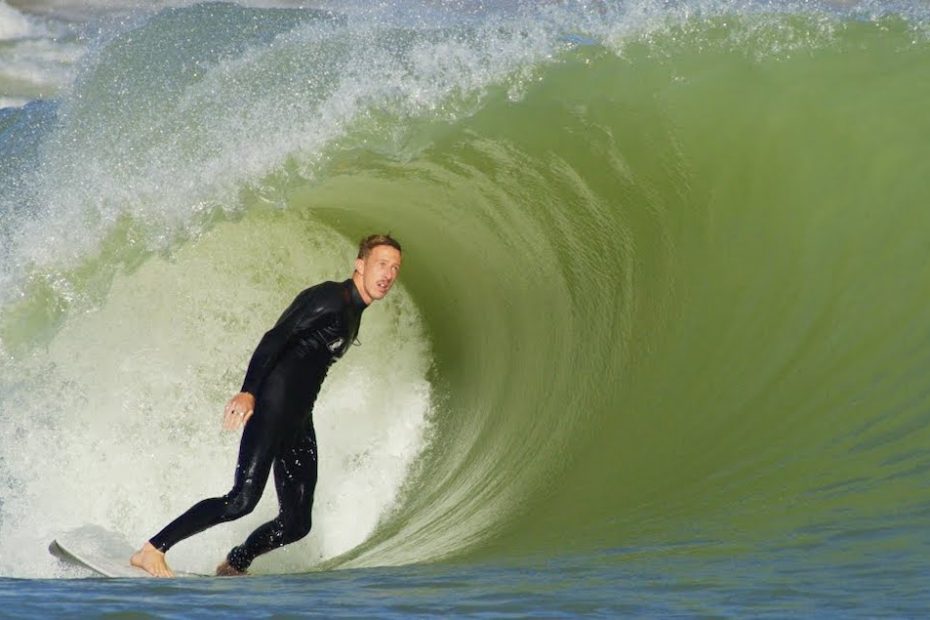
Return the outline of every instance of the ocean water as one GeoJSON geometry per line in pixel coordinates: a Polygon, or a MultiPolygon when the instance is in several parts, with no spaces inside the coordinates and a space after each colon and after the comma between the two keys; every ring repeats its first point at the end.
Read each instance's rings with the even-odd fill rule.
{"type": "MultiPolygon", "coordinates": [[[[930,7],[924,2],[495,2],[197,3],[69,2],[0,3],[0,600],[9,617],[104,615],[393,617],[749,616],[922,617],[930,610],[930,489],[930,331],[924,307],[930,299],[930,162],[925,153],[930,131],[930,7]],[[314,413],[322,461],[310,537],[258,560],[248,580],[102,580],[49,556],[46,546],[56,535],[92,522],[141,542],[194,501],[229,489],[238,436],[220,431],[219,415],[260,336],[299,290],[320,280],[347,277],[356,239],[374,230],[390,230],[405,245],[405,264],[397,290],[366,313],[358,346],[332,369],[314,413]]],[[[168,556],[176,568],[205,572],[277,507],[270,488],[255,514],[182,542],[168,556]]]]}

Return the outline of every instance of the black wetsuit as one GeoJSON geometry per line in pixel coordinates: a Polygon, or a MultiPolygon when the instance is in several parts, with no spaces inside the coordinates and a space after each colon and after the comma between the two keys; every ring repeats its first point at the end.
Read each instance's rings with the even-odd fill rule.
{"type": "Polygon", "coordinates": [[[237,570],[244,571],[257,556],[306,536],[310,532],[312,504],[317,475],[317,452],[311,409],[330,365],[343,355],[356,338],[362,313],[366,305],[351,278],[341,283],[326,282],[302,291],[270,331],[265,334],[251,358],[242,389],[256,397],[254,413],[244,427],[233,488],[227,495],[198,502],[149,541],[161,551],[166,551],[178,542],[219,523],[230,521],[250,513],[258,503],[273,465],[279,508],[279,516],[254,531],[243,544],[232,549],[226,559],[237,570]]]}

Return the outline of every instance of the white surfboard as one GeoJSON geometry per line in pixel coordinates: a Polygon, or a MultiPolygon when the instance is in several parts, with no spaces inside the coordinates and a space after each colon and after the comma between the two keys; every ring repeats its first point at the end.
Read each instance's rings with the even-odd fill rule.
{"type": "MultiPolygon", "coordinates": [[[[81,566],[105,577],[118,578],[138,578],[151,577],[147,572],[130,564],[129,559],[136,549],[121,535],[96,525],[87,525],[67,532],[57,537],[49,546],[50,553],[63,561],[81,566]]],[[[183,577],[204,576],[196,574],[175,571],[176,575],[183,577]]]]}

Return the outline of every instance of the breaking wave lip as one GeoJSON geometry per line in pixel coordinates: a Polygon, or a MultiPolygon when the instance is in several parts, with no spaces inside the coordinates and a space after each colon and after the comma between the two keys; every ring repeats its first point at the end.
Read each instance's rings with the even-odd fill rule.
{"type": "Polygon", "coordinates": [[[630,43],[688,38],[688,25],[727,16],[743,16],[732,42],[768,41],[777,53],[827,38],[843,15],[864,13],[873,4],[861,3],[835,11],[819,11],[804,3],[784,5],[716,1],[696,3],[570,3],[564,6],[482,4],[476,13],[465,2],[455,10],[419,12],[412,2],[407,24],[386,8],[362,3],[339,5],[341,19],[320,19],[321,13],[295,9],[259,9],[225,3],[185,4],[150,14],[144,12],[110,24],[78,64],[74,85],[61,95],[57,113],[22,129],[43,145],[41,153],[28,154],[0,179],[10,190],[0,197],[0,213],[27,212],[28,217],[4,217],[7,239],[0,279],[7,299],[15,297],[32,273],[58,270],[97,251],[106,236],[125,216],[151,223],[137,241],[155,252],[166,249],[175,238],[197,233],[211,213],[240,211],[242,191],[264,193],[269,201],[281,201],[264,181],[279,173],[313,180],[329,156],[353,147],[393,150],[407,148],[404,125],[468,117],[494,89],[505,88],[515,101],[550,66],[556,66],[573,47],[600,44],[621,57],[630,43]],[[810,21],[806,26],[791,25],[792,10],[810,21]],[[165,59],[156,69],[147,61],[154,56],[165,59]]]}
{"type": "Polygon", "coordinates": [[[114,37],[83,61],[71,93],[64,97],[53,116],[23,129],[42,143],[41,152],[26,152],[16,168],[8,170],[8,186],[16,189],[0,198],[0,209],[10,217],[2,278],[7,297],[14,297],[32,271],[52,271],[96,251],[110,231],[125,217],[148,223],[139,240],[153,250],[165,249],[176,237],[195,233],[212,211],[237,211],[242,188],[262,191],[264,177],[297,164],[298,175],[313,177],[320,160],[353,126],[364,125],[383,110],[396,119],[443,112],[441,103],[458,92],[479,91],[541,55],[544,44],[526,46],[520,37],[507,47],[511,33],[498,34],[489,26],[478,45],[449,36],[435,44],[427,38],[396,41],[394,32],[366,22],[348,31],[305,11],[258,12],[233,5],[214,3],[167,10],[114,37]],[[154,76],[143,70],[152,56],[166,57],[167,65],[154,76]],[[495,41],[502,42],[509,53],[495,59],[490,53],[495,41]],[[436,44],[451,57],[447,64],[436,53],[436,44]],[[268,17],[253,28],[254,16],[268,17]]]}
{"type": "Polygon", "coordinates": [[[96,251],[116,222],[127,216],[146,221],[139,242],[156,251],[166,248],[175,237],[197,232],[209,212],[238,210],[243,187],[261,193],[268,175],[295,173],[313,179],[326,159],[343,148],[397,148],[404,140],[404,127],[422,120],[450,120],[472,114],[489,91],[502,86],[516,100],[547,66],[557,65],[569,48],[600,43],[621,56],[631,42],[657,43],[663,36],[676,40],[675,28],[727,16],[744,16],[733,45],[754,39],[791,41],[786,51],[829,36],[840,18],[850,15],[877,15],[878,6],[866,2],[822,11],[803,3],[778,4],[716,1],[689,3],[570,4],[564,7],[518,4],[484,7],[476,13],[465,3],[451,11],[417,11],[401,19],[386,8],[367,4],[332,5],[342,19],[320,19],[324,13],[293,9],[259,9],[223,3],[188,3],[112,24],[79,65],[74,86],[61,99],[59,112],[40,127],[25,128],[44,144],[43,153],[24,158],[3,184],[16,189],[0,198],[0,212],[28,211],[30,217],[14,218],[0,278],[8,295],[20,288],[33,267],[50,270],[96,251]],[[792,30],[780,16],[794,12],[811,20],[810,27],[792,30]],[[145,71],[150,58],[163,58],[162,64],[145,71]],[[120,140],[100,140],[103,135],[120,135],[120,140]]]}

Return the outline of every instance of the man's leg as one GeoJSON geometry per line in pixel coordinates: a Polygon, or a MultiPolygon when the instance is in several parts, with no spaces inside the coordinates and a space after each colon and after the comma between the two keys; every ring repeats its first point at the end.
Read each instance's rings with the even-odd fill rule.
{"type": "Polygon", "coordinates": [[[268,477],[279,440],[277,435],[269,425],[264,412],[257,410],[244,429],[241,441],[233,488],[225,496],[206,499],[196,504],[149,540],[143,548],[131,557],[131,563],[156,576],[168,576],[173,575],[164,560],[164,554],[176,543],[220,523],[237,519],[251,512],[259,501],[268,477]]]}
{"type": "Polygon", "coordinates": [[[311,516],[314,492],[317,479],[317,450],[313,429],[310,425],[296,444],[283,451],[274,461],[274,475],[279,504],[279,513],[277,517],[256,529],[243,544],[232,549],[225,560],[217,569],[217,574],[230,575],[243,574],[257,556],[305,537],[311,529],[311,516]]]}

